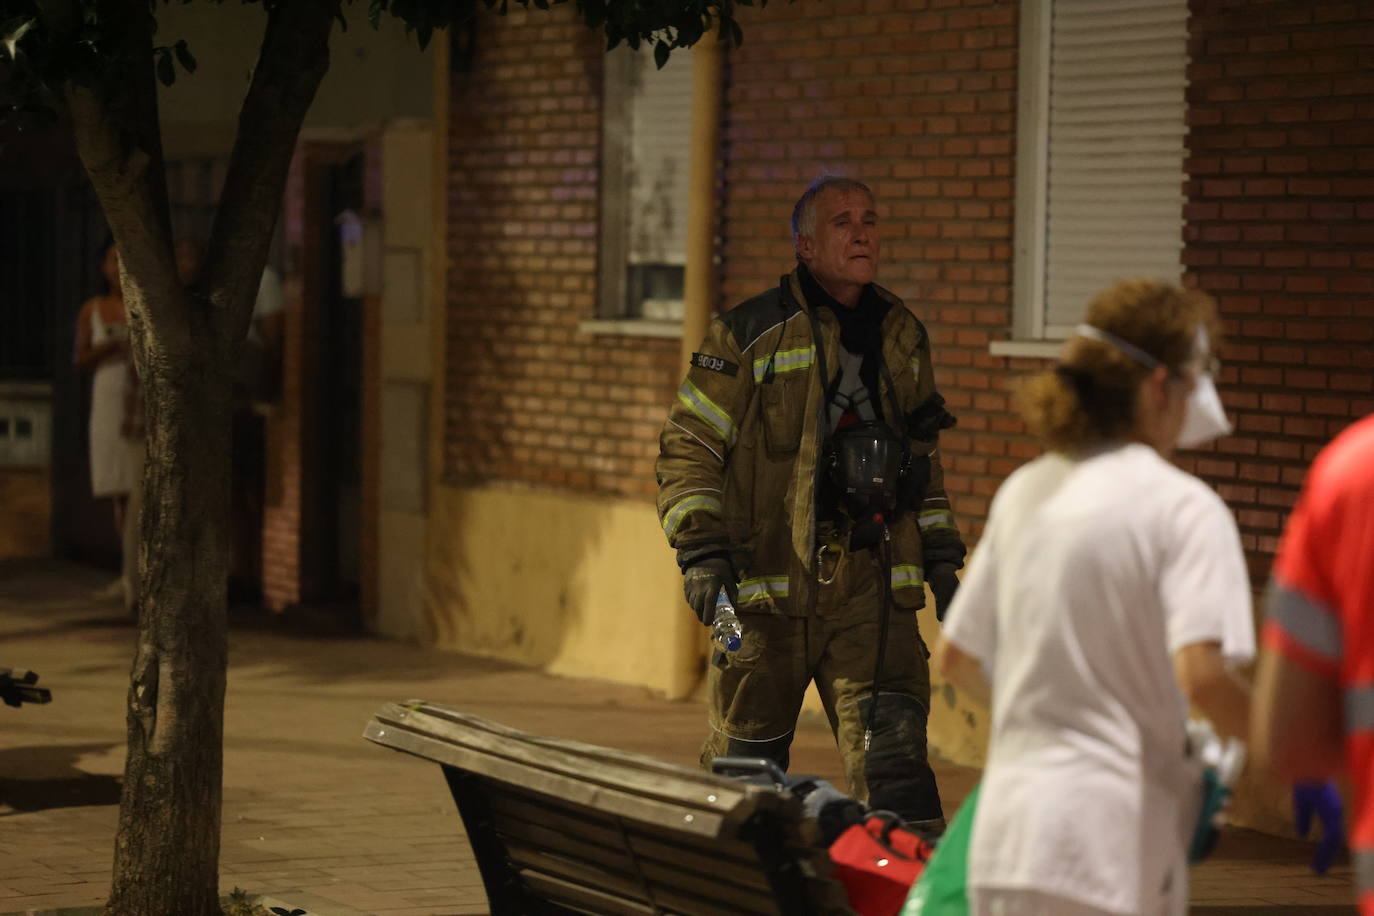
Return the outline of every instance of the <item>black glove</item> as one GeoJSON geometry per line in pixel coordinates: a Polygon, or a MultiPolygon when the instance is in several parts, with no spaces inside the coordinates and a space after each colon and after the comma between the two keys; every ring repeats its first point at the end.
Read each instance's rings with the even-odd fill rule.
{"type": "Polygon", "coordinates": [[[941,430],[956,426],[957,418],[945,408],[945,400],[938,392],[934,392],[920,405],[906,415],[907,432],[910,438],[921,441],[935,441],[941,430]]]}
{"type": "Polygon", "coordinates": [[[926,578],[935,601],[937,621],[943,621],[959,585],[959,580],[956,574],[956,567],[949,563],[934,563],[926,570],[926,578]]]}
{"type": "Polygon", "coordinates": [[[684,593],[687,601],[702,623],[709,626],[714,619],[716,600],[721,589],[725,588],[733,604],[737,602],[737,581],[731,562],[723,557],[707,557],[696,562],[684,572],[684,593]]]}
{"type": "Polygon", "coordinates": [[[864,823],[866,810],[858,801],[842,793],[826,780],[812,779],[792,785],[790,789],[794,796],[801,796],[804,817],[815,820],[818,826],[819,844],[828,847],[852,825],[864,823]]]}

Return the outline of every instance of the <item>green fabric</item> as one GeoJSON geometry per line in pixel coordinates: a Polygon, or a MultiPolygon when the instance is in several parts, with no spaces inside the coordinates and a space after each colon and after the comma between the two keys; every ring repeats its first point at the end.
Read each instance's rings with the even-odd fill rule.
{"type": "Polygon", "coordinates": [[[968,916],[969,908],[966,885],[968,852],[972,825],[980,788],[976,785],[962,805],[936,846],[935,851],[909,895],[899,916],[968,916]]]}

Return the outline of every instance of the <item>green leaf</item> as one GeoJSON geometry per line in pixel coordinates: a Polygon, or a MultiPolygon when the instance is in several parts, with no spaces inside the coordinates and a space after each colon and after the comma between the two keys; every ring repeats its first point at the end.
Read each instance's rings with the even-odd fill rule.
{"type": "Polygon", "coordinates": [[[425,24],[417,27],[417,36],[420,49],[423,50],[427,47],[432,37],[434,29],[430,24],[425,24]]]}
{"type": "Polygon", "coordinates": [[[156,63],[156,76],[162,84],[169,87],[174,84],[176,77],[172,55],[168,49],[161,47],[158,51],[158,59],[156,63]]]}
{"type": "Polygon", "coordinates": [[[668,61],[671,50],[671,46],[665,41],[659,40],[655,45],[654,52],[654,56],[657,69],[662,69],[668,61]]]}
{"type": "Polygon", "coordinates": [[[335,18],[339,23],[341,31],[346,33],[348,29],[347,21],[343,14],[341,6],[335,8],[335,18]]]}
{"type": "Polygon", "coordinates": [[[732,45],[735,49],[742,46],[743,38],[743,32],[741,27],[737,21],[731,19],[729,23],[731,31],[732,45]]]}
{"type": "Polygon", "coordinates": [[[186,40],[182,39],[175,44],[174,49],[177,59],[183,68],[189,73],[194,73],[197,68],[197,61],[189,50],[186,40]]]}

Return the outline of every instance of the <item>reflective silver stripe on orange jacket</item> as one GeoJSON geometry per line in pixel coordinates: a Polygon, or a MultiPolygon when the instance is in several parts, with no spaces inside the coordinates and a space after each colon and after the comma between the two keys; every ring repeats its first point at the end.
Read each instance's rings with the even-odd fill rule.
{"type": "Polygon", "coordinates": [[[1290,637],[1310,651],[1334,663],[1339,662],[1342,654],[1342,637],[1339,619],[1333,611],[1299,591],[1273,580],[1270,584],[1267,596],[1268,615],[1290,637]]]}
{"type": "Polygon", "coordinates": [[[1362,687],[1347,687],[1344,693],[1344,713],[1347,732],[1374,731],[1374,686],[1364,686],[1362,687]]]}
{"type": "Polygon", "coordinates": [[[1351,851],[1352,866],[1355,872],[1357,889],[1361,894],[1374,892],[1374,850],[1365,849],[1351,851]]]}

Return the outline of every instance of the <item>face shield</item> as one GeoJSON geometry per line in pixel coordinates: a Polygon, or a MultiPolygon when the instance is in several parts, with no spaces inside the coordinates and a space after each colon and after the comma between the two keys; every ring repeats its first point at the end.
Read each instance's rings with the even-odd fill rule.
{"type": "Polygon", "coordinates": [[[1177,448],[1193,448],[1230,434],[1233,428],[1224,411],[1214,380],[1216,361],[1210,354],[1209,340],[1205,328],[1199,327],[1194,347],[1194,356],[1186,370],[1194,375],[1195,383],[1186,403],[1184,421],[1176,440],[1177,448]]]}

